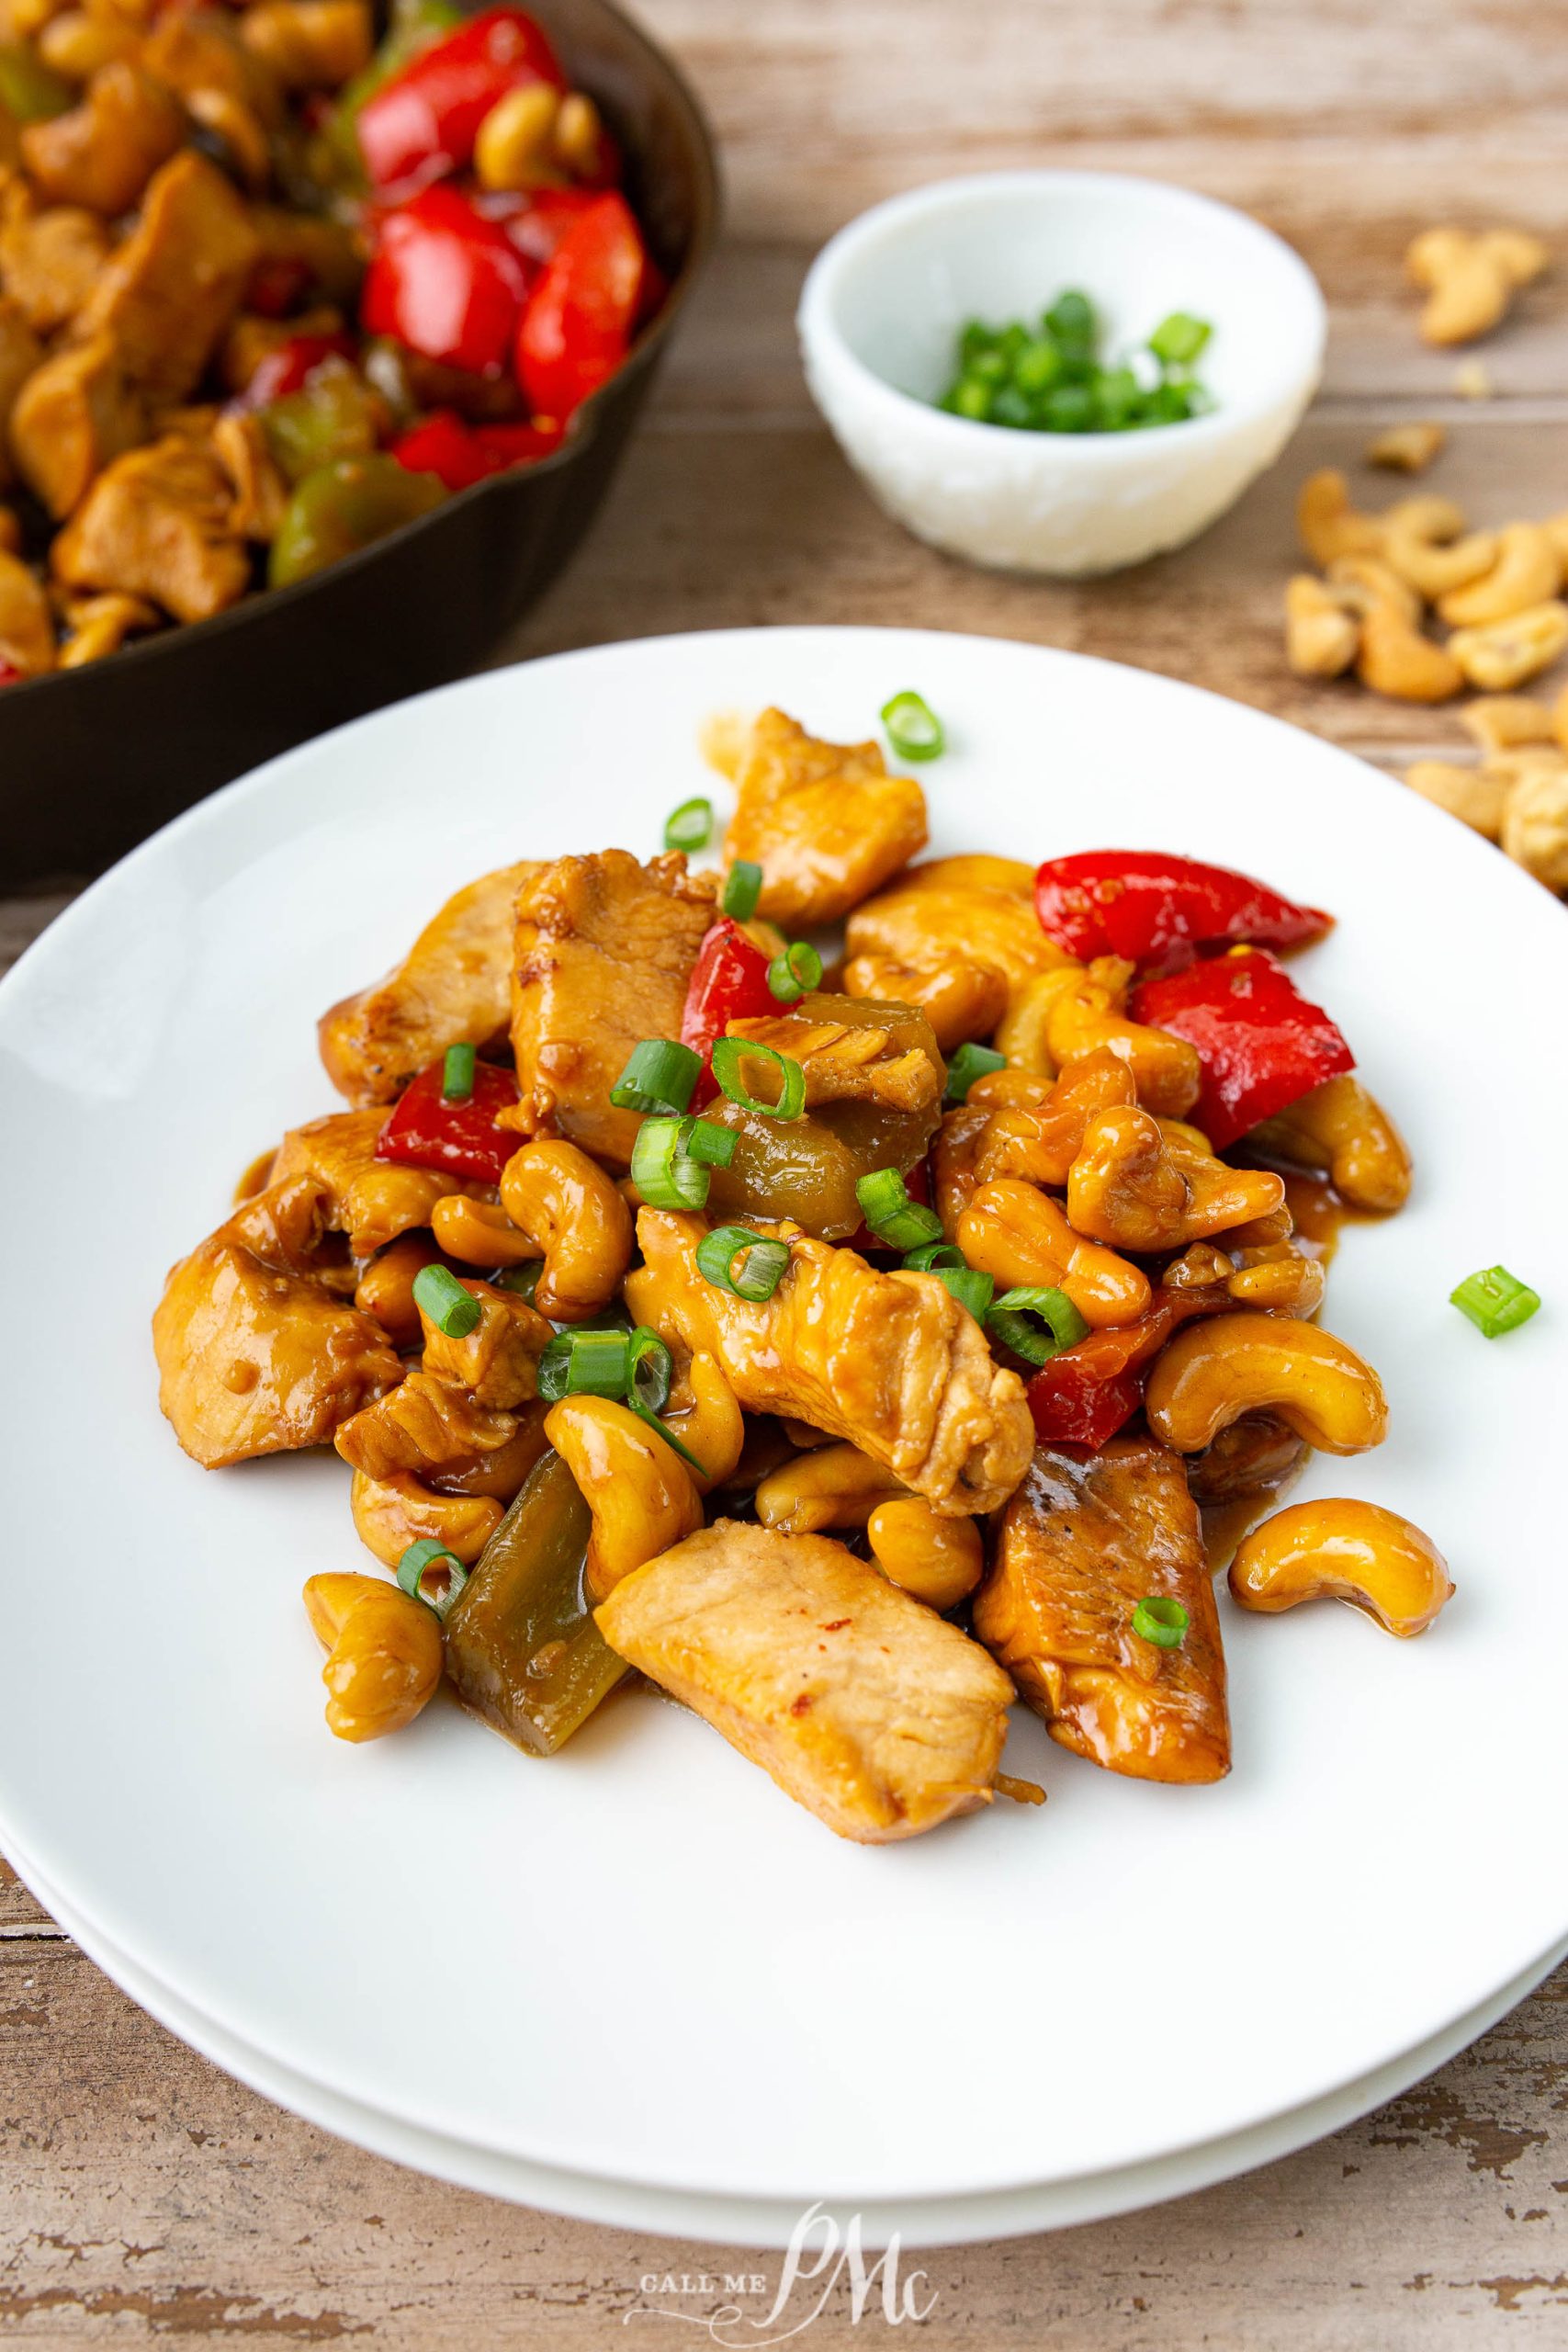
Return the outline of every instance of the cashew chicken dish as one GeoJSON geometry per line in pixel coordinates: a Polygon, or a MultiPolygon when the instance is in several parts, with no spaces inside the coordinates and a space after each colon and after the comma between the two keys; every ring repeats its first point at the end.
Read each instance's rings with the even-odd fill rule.
{"type": "MultiPolygon", "coordinates": [[[[164,1413],[202,1466],[331,1444],[351,1470],[354,1530],[383,1571],[312,1575],[304,1605],[324,1646],[330,1729],[356,1742],[410,1724],[440,1685],[528,1755],[553,1756],[623,1684],[682,1701],[840,1837],[878,1844],[1038,1787],[998,1770],[1010,1704],[1021,1699],[1062,1747],[1111,1772],[1170,1783],[1218,1781],[1232,1760],[1216,1569],[1228,1564],[1234,1605],[1265,1612],[1337,1594],[1402,1637],[1426,1629],[1452,1590],[1435,1544],[1391,1510],[1342,1498],[1277,1508],[1309,1449],[1348,1457],[1381,1442],[1388,1416],[1377,1372],[1316,1320],[1338,1219],[1397,1212],[1412,1181],[1408,1153],[1331,1018],[1297,988],[1284,959],[1332,922],[1240,873],[1150,851],[1106,850],[1028,864],[981,853],[916,861],[927,840],[925,795],[870,742],[838,747],[769,708],[732,745],[736,803],[717,874],[689,868],[713,821],[706,799],[682,804],[649,861],[618,848],[507,865],[442,905],[394,969],[321,1018],[321,1059],[346,1106],[292,1129],[243,1185],[234,1211],[172,1272],[152,1321],[164,1413]]],[[[889,736],[913,757],[941,748],[936,720],[912,695],[887,706],[889,736]]]]}

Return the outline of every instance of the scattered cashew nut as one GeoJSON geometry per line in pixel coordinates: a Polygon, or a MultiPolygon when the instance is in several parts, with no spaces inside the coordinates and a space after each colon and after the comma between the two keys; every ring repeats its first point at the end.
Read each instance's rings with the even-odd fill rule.
{"type": "Polygon", "coordinates": [[[1363,1611],[1398,1638],[1412,1638],[1428,1627],[1455,1590],[1443,1556],[1426,1532],[1403,1517],[1374,1503],[1327,1498],[1295,1505],[1272,1515],[1246,1537],[1235,1555],[1228,1577],[1233,1597],[1243,1609],[1274,1614],[1318,1596],[1342,1598],[1363,1611]]]}
{"type": "Polygon", "coordinates": [[[1498,537],[1496,560],[1491,569],[1473,582],[1448,592],[1439,598],[1438,611],[1445,622],[1456,628],[1481,625],[1506,618],[1553,598],[1561,583],[1562,568],[1558,552],[1545,531],[1536,524],[1519,523],[1506,526],[1498,537]]]}
{"type": "Polygon", "coordinates": [[[1409,422],[1390,426],[1375,436],[1365,451],[1366,461],[1376,468],[1413,474],[1425,470],[1439,455],[1447,441],[1446,429],[1439,424],[1432,422],[1409,422]]]}
{"type": "Polygon", "coordinates": [[[1410,1152],[1391,1118],[1362,1082],[1349,1072],[1329,1079],[1270,1120],[1259,1131],[1269,1148],[1293,1161],[1328,1174],[1339,1194],[1354,1207],[1382,1214],[1396,1212],[1408,1198],[1412,1177],[1410,1152]]]}
{"type": "Polygon", "coordinates": [[[423,1710],[441,1679],[444,1652],[440,1625],[434,1611],[395,1585],[359,1574],[321,1574],[307,1579],[302,1596],[312,1628],[330,1652],[321,1672],[329,1695],[325,1713],[329,1729],[338,1737],[356,1744],[402,1728],[423,1710]]]}
{"type": "Polygon", "coordinates": [[[1383,519],[1360,514],[1352,507],[1345,476],[1337,469],[1321,469],[1305,479],[1298,493],[1297,518],[1299,533],[1307,552],[1324,569],[1337,557],[1348,554],[1381,552],[1384,531],[1383,519]]]}
{"type": "Polygon", "coordinates": [[[1549,766],[1543,763],[1519,777],[1508,794],[1503,813],[1501,841],[1506,854],[1549,888],[1560,892],[1568,891],[1568,764],[1549,766]]]}
{"type": "Polygon", "coordinates": [[[1416,762],[1404,773],[1405,785],[1493,842],[1499,841],[1506,790],[1504,780],[1483,768],[1472,768],[1443,762],[1416,762]]]}
{"type": "Polygon", "coordinates": [[[1356,672],[1365,685],[1392,698],[1427,704],[1447,701],[1462,689],[1466,674],[1453,652],[1423,637],[1404,614],[1389,604],[1372,606],[1363,619],[1356,672]]]}
{"type": "Polygon", "coordinates": [[[1296,675],[1328,678],[1341,675],[1354,662],[1360,642],[1360,617],[1314,574],[1296,574],[1288,582],[1285,601],[1287,661],[1296,675]]]}
{"type": "Polygon", "coordinates": [[[1568,605],[1550,600],[1486,625],[1457,630],[1449,642],[1448,654],[1469,684],[1490,692],[1508,692],[1549,668],[1568,646],[1568,605]]]}
{"type": "Polygon", "coordinates": [[[1464,706],[1457,715],[1460,723],[1488,755],[1532,744],[1549,744],[1554,740],[1553,713],[1547,705],[1530,696],[1510,695],[1481,695],[1464,706]]]}
{"type": "Polygon", "coordinates": [[[1457,228],[1436,228],[1416,238],[1406,254],[1406,269],[1413,282],[1429,294],[1419,322],[1423,338],[1433,345],[1447,345],[1472,341],[1502,321],[1516,291],[1542,273],[1551,256],[1546,245],[1521,232],[1500,231],[1476,235],[1457,228]]]}

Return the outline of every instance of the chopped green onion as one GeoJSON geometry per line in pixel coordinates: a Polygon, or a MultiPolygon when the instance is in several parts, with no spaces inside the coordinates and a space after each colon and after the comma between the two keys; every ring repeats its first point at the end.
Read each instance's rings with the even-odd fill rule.
{"type": "Polygon", "coordinates": [[[739,1138],[736,1130],[706,1118],[692,1117],[686,1121],[682,1148],[689,1159],[705,1166],[728,1167],[732,1161],[739,1138]]]}
{"type": "Polygon", "coordinates": [[[903,1251],[942,1238],[942,1221],[934,1210],[910,1200],[903,1175],[897,1169],[882,1168],[857,1181],[856,1197],[866,1223],[880,1241],[903,1251]]]}
{"type": "Polygon", "coordinates": [[[664,1441],[699,1477],[707,1477],[705,1466],[664,1423],[655,1413],[639,1404],[634,1395],[626,1400],[629,1408],[664,1441]]]}
{"type": "Polygon", "coordinates": [[[443,1100],[449,1102],[465,1101],[471,1098],[474,1089],[477,1057],[476,1046],[468,1043],[453,1045],[446,1049],[444,1058],[442,1093],[443,1100]]]}
{"type": "Polygon", "coordinates": [[[789,1266],[791,1253],[785,1242],[759,1235],[740,1225],[718,1227],[700,1241],[695,1253],[698,1269],[711,1284],[753,1304],[770,1300],[789,1266]]]}
{"type": "Polygon", "coordinates": [[[700,1208],[705,1204],[711,1181],[708,1168],[687,1155],[683,1148],[687,1129],[696,1123],[673,1115],[644,1118],[634,1143],[630,1166],[631,1179],[645,1204],[653,1208],[670,1210],[700,1208]]]}
{"type": "Polygon", "coordinates": [[[685,1113],[702,1068],[702,1056],[691,1047],[667,1038],[648,1038],[637,1043],[609,1098],[614,1107],[644,1112],[679,1114],[685,1113]]]}
{"type": "Polygon", "coordinates": [[[895,752],[902,759],[918,762],[932,760],[945,749],[945,735],[942,724],[920,695],[911,690],[897,694],[882,708],[880,716],[895,752]]]}
{"type": "Polygon", "coordinates": [[[739,922],[745,922],[754,914],[760,898],[763,877],[761,865],[753,862],[739,860],[732,865],[725,882],[720,900],[720,911],[739,922]]]}
{"type": "Polygon", "coordinates": [[[662,1410],[670,1396],[673,1374],[673,1363],[670,1349],[656,1332],[640,1325],[631,1332],[627,1346],[627,1374],[626,1399],[636,1409],[656,1415],[662,1410]]]}
{"type": "Polygon", "coordinates": [[[1527,1322],[1541,1306],[1540,1295],[1499,1265],[1467,1276],[1450,1294],[1450,1301],[1491,1340],[1527,1322]]]}
{"type": "Polygon", "coordinates": [[[1190,366],[1201,354],[1209,341],[1213,331],[1210,324],[1180,311],[1168,314],[1148,337],[1148,347],[1165,366],[1190,366]]]}
{"type": "Polygon", "coordinates": [[[526,1261],[515,1265],[499,1270],[489,1278],[493,1286],[517,1295],[532,1306],[544,1266],[543,1258],[526,1261]]]}
{"type": "Polygon", "coordinates": [[[991,1275],[965,1265],[955,1268],[946,1265],[936,1265],[930,1270],[977,1322],[984,1322],[995,1294],[995,1281],[991,1275]]]}
{"type": "Polygon", "coordinates": [[[679,805],[666,820],[663,838],[665,850],[694,853],[705,847],[711,836],[713,822],[712,802],[705,797],[694,797],[679,805]]]}
{"type": "Polygon", "coordinates": [[[1044,313],[1043,322],[1047,332],[1059,343],[1089,345],[1096,335],[1098,323],[1093,307],[1088,297],[1077,289],[1066,289],[1044,313]]]}
{"type": "Polygon", "coordinates": [[[800,1117],[805,1105],[805,1073],[802,1064],[757,1041],[727,1036],[713,1043],[711,1060],[713,1076],[727,1097],[747,1110],[786,1122],[800,1117]],[[741,1074],[746,1061],[756,1059],[777,1065],[781,1076],[778,1098],[772,1103],[754,1097],[748,1092],[741,1074]]]}
{"type": "Polygon", "coordinates": [[[961,1104],[966,1100],[970,1088],[981,1078],[1006,1067],[1006,1056],[990,1047],[966,1042],[957,1048],[948,1066],[944,1102],[950,1106],[961,1104]]]}
{"type": "Polygon", "coordinates": [[[629,1375],[630,1335],[626,1329],[585,1327],[559,1331],[546,1347],[539,1359],[537,1376],[539,1396],[551,1404],[569,1395],[581,1394],[617,1398],[626,1396],[629,1375]]]}
{"type": "Polygon", "coordinates": [[[1056,1287],[1021,1286],[1005,1292],[984,1318],[988,1334],[1027,1362],[1037,1366],[1086,1336],[1090,1327],[1066,1294],[1056,1287]]]}
{"type": "Polygon", "coordinates": [[[960,1268],[967,1264],[962,1253],[955,1246],[942,1241],[931,1241],[908,1251],[902,1261],[906,1269],[917,1271],[936,1271],[942,1268],[960,1268]]]}
{"type": "Polygon", "coordinates": [[[1162,1649],[1173,1649],[1179,1646],[1190,1622],[1189,1610],[1179,1600],[1169,1597],[1153,1596],[1141,1600],[1134,1610],[1132,1622],[1134,1634],[1144,1640],[1162,1649]]]}
{"type": "Polygon", "coordinates": [[[397,1584],[412,1597],[426,1604],[443,1620],[466,1586],[468,1574],[456,1555],[436,1539],[423,1539],[408,1546],[398,1562],[397,1584]]]}
{"type": "Polygon", "coordinates": [[[461,1340],[477,1329],[481,1318],[481,1304],[444,1264],[434,1262],[423,1267],[414,1278],[412,1289],[414,1305],[443,1335],[461,1340]]]}
{"type": "Polygon", "coordinates": [[[771,993],[781,1002],[792,1003],[820,984],[823,972],[822,960],[818,951],[807,943],[798,942],[789,946],[784,954],[773,960],[768,968],[767,980],[771,993]]]}

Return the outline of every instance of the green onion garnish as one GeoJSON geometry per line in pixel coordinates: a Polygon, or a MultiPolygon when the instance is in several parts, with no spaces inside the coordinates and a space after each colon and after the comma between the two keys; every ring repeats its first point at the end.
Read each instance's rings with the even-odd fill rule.
{"type": "Polygon", "coordinates": [[[702,1056],[691,1047],[667,1038],[647,1038],[637,1044],[609,1099],[614,1107],[643,1112],[678,1114],[685,1113],[702,1068],[702,1056]]]}
{"type": "Polygon", "coordinates": [[[694,797],[679,805],[666,820],[663,838],[665,850],[694,853],[705,847],[711,836],[713,822],[712,802],[705,797],[694,797]]]}
{"type": "Polygon", "coordinates": [[[674,1368],[670,1349],[656,1332],[640,1325],[630,1333],[627,1349],[627,1400],[636,1409],[655,1415],[661,1412],[670,1396],[674,1368]]]}
{"type": "Polygon", "coordinates": [[[752,1303],[763,1303],[771,1298],[791,1262],[788,1244],[759,1235],[740,1225],[718,1227],[700,1241],[695,1253],[698,1269],[711,1284],[752,1303]]]}
{"type": "Polygon", "coordinates": [[[942,1220],[934,1210],[910,1200],[903,1175],[897,1170],[884,1167],[857,1181],[856,1197],[866,1223],[881,1242],[903,1251],[942,1238],[942,1220]]]}
{"type": "Polygon", "coordinates": [[[477,1052],[473,1043],[453,1045],[447,1048],[444,1057],[442,1099],[450,1102],[470,1099],[474,1091],[477,1052]]]}
{"type": "Polygon", "coordinates": [[[1055,1287],[1021,1286],[1002,1294],[984,1318],[988,1334],[1027,1362],[1037,1366],[1086,1336],[1090,1327],[1065,1293],[1055,1287]]]}
{"type": "Polygon", "coordinates": [[[1153,1596],[1142,1600],[1134,1610],[1132,1622],[1134,1634],[1144,1640],[1162,1649],[1173,1649],[1180,1645],[1190,1622],[1188,1609],[1174,1598],[1153,1596]]]}
{"type": "Polygon", "coordinates": [[[701,1208],[706,1201],[711,1180],[708,1168],[687,1155],[683,1148],[684,1132],[694,1122],[675,1116],[645,1117],[634,1143],[630,1166],[631,1178],[643,1200],[649,1207],[669,1210],[701,1208]]]}
{"type": "Polygon", "coordinates": [[[995,1294],[995,1281],[991,1275],[965,1265],[955,1268],[946,1265],[936,1265],[930,1270],[977,1322],[984,1322],[995,1294]]]}
{"type": "Polygon", "coordinates": [[[958,1047],[948,1065],[944,1102],[949,1106],[960,1105],[966,1100],[970,1088],[980,1079],[1006,1067],[1006,1057],[996,1049],[965,1041],[958,1047]]]}
{"type": "Polygon", "coordinates": [[[945,735],[942,724],[920,695],[911,690],[896,695],[882,708],[880,716],[895,752],[902,759],[917,762],[933,760],[945,749],[945,735]]]}
{"type": "Polygon", "coordinates": [[[738,1139],[737,1131],[716,1122],[699,1117],[690,1117],[684,1124],[682,1147],[687,1158],[705,1166],[728,1167],[733,1159],[738,1139]]]}
{"type": "Polygon", "coordinates": [[[539,1359],[537,1375],[539,1396],[551,1404],[569,1395],[590,1395],[615,1398],[624,1397],[628,1386],[631,1335],[626,1329],[586,1327],[558,1332],[545,1348],[539,1359]]]}
{"type": "Polygon", "coordinates": [[[720,899],[720,911],[739,922],[745,922],[754,914],[761,894],[763,877],[761,866],[754,862],[739,860],[732,865],[726,879],[720,899]]]}
{"type": "Polygon", "coordinates": [[[1209,341],[1213,331],[1210,324],[1181,311],[1174,311],[1163,320],[1148,338],[1148,347],[1164,366],[1187,367],[1196,360],[1209,341]]]}
{"type": "Polygon", "coordinates": [[[727,1097],[746,1110],[787,1122],[801,1116],[805,1102],[805,1073],[802,1064],[760,1042],[727,1036],[715,1041],[710,1057],[713,1076],[727,1097]],[[742,1077],[744,1064],[750,1059],[775,1064],[780,1073],[779,1095],[771,1103],[749,1094],[742,1077]]]}
{"type": "Polygon", "coordinates": [[[906,1269],[916,1271],[934,1271],[943,1268],[962,1268],[967,1263],[956,1246],[942,1241],[931,1241],[908,1251],[902,1261],[906,1269]]]}
{"type": "Polygon", "coordinates": [[[468,1574],[456,1555],[436,1539],[422,1539],[410,1545],[402,1554],[397,1568],[397,1583],[408,1594],[430,1607],[443,1620],[466,1586],[468,1574]]]}
{"type": "Polygon", "coordinates": [[[481,1304],[444,1264],[434,1262],[423,1267],[414,1278],[411,1292],[416,1307],[445,1337],[463,1339],[478,1328],[481,1317],[481,1304]]]}
{"type": "Polygon", "coordinates": [[[532,1306],[544,1266],[544,1259],[536,1259],[496,1271],[490,1278],[493,1286],[518,1295],[532,1306]]]}
{"type": "Polygon", "coordinates": [[[770,992],[781,1002],[793,1003],[820,984],[823,972],[822,961],[818,952],[807,942],[794,943],[769,965],[767,978],[770,992]]]}
{"type": "Polygon", "coordinates": [[[1467,1276],[1450,1294],[1450,1300],[1490,1340],[1519,1327],[1538,1311],[1541,1304],[1540,1295],[1499,1265],[1467,1276]]]}

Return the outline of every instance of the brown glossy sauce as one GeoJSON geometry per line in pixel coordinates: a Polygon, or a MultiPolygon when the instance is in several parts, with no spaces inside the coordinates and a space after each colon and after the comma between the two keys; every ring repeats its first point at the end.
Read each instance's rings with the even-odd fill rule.
{"type": "Polygon", "coordinates": [[[1217,1575],[1227,1567],[1237,1547],[1253,1528],[1272,1514],[1300,1476],[1309,1456],[1305,1453],[1282,1475],[1244,1494],[1199,1507],[1201,1532],[1212,1573],[1217,1575]]]}
{"type": "Polygon", "coordinates": [[[235,1188],[232,1197],[235,1207],[242,1205],[265,1189],[276,1154],[276,1147],[272,1147],[257,1156],[247,1165],[235,1188]]]}
{"type": "Polygon", "coordinates": [[[1371,1221],[1367,1215],[1353,1208],[1337,1191],[1326,1176],[1280,1166],[1278,1170],[1286,1185],[1286,1201],[1294,1223],[1295,1235],[1311,1255],[1326,1264],[1336,1253],[1340,1231],[1346,1223],[1371,1221]]]}

